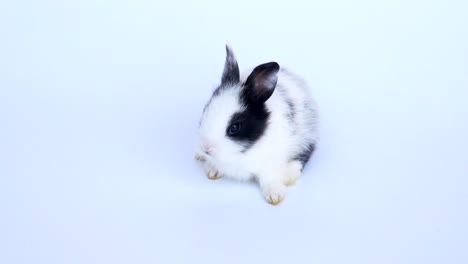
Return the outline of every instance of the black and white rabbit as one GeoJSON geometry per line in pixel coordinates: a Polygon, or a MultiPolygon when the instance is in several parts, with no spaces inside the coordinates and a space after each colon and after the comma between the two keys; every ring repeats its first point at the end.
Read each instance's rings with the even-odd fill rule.
{"type": "Polygon", "coordinates": [[[316,104],[309,94],[308,87],[303,80],[280,67],[278,63],[272,62],[262,64],[247,72],[244,77],[240,76],[239,67],[231,46],[226,43],[226,59],[220,85],[216,89],[204,109],[199,128],[199,142],[196,159],[204,162],[205,171],[209,179],[216,179],[223,177],[239,180],[247,180],[254,179],[258,181],[264,198],[270,203],[276,205],[284,199],[286,192],[286,186],[294,184],[301,175],[304,166],[309,160],[316,146],[318,138],[318,131],[317,127],[318,117],[316,104]]]}

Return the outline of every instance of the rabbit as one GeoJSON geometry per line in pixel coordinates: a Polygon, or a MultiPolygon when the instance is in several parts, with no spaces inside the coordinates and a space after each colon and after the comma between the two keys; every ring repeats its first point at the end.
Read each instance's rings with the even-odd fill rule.
{"type": "Polygon", "coordinates": [[[241,76],[235,55],[230,44],[226,42],[226,57],[220,85],[216,88],[204,108],[198,129],[198,142],[195,158],[203,163],[204,170],[208,178],[214,180],[223,177],[241,181],[257,180],[265,201],[273,205],[277,205],[285,198],[287,186],[294,185],[301,175],[304,167],[317,147],[318,135],[318,113],[316,103],[309,93],[309,89],[305,81],[283,68],[276,62],[270,62],[259,65],[241,76]]]}

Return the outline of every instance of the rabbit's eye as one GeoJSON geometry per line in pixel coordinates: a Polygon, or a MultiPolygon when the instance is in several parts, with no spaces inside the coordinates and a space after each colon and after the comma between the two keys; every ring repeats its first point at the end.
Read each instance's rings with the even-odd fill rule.
{"type": "Polygon", "coordinates": [[[229,126],[228,130],[228,134],[231,135],[233,135],[239,132],[241,126],[239,122],[235,123],[229,126]]]}

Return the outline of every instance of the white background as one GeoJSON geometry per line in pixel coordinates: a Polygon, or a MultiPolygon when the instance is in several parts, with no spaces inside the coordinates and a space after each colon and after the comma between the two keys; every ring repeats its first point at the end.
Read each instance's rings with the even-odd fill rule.
{"type": "Polygon", "coordinates": [[[169,1],[119,0],[47,1],[5,1],[0,2],[0,263],[306,263],[468,263],[468,3],[464,1],[343,1],[169,1]],[[276,208],[265,203],[256,186],[225,181],[208,181],[193,157],[196,128],[203,106],[220,79],[225,54],[224,44],[227,39],[233,44],[241,69],[274,60],[303,76],[309,83],[320,106],[322,140],[301,181],[290,189],[285,201],[276,208]]]}

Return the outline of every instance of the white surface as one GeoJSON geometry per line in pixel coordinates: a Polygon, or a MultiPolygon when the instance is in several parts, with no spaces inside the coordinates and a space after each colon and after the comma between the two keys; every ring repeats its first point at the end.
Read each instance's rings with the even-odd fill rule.
{"type": "Polygon", "coordinates": [[[468,263],[468,103],[468,3],[463,1],[329,1],[302,3],[295,1],[216,2],[198,1],[191,3],[152,1],[87,1],[68,3],[61,1],[1,1],[0,11],[0,263],[370,263],[468,263]],[[224,60],[224,41],[231,40],[242,68],[274,59],[303,75],[311,85],[321,108],[323,141],[298,185],[290,189],[285,201],[278,208],[267,205],[254,185],[207,180],[193,158],[194,132],[203,106],[220,77],[224,60]]]}

